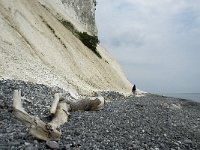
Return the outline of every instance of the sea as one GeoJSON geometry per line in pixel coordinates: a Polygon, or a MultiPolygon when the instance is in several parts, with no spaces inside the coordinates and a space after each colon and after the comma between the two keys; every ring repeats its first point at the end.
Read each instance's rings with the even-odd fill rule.
{"type": "Polygon", "coordinates": [[[197,102],[199,102],[200,104],[200,93],[162,93],[161,95],[173,97],[178,98],[186,99],[191,100],[197,102]]]}

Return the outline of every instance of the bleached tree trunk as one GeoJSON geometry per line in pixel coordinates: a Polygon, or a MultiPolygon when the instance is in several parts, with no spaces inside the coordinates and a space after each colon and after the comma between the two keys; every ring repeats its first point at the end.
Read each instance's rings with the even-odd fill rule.
{"type": "Polygon", "coordinates": [[[66,101],[62,96],[61,99],[59,95],[57,92],[54,96],[54,101],[52,102],[52,106],[50,110],[50,113],[53,118],[49,123],[46,123],[41,120],[37,117],[31,115],[26,112],[23,107],[21,99],[21,92],[17,90],[15,90],[13,96],[13,107],[15,116],[28,128],[29,128],[30,133],[35,137],[39,139],[47,141],[48,140],[55,140],[59,139],[61,135],[61,131],[60,126],[67,122],[68,121],[69,111],[85,110],[86,111],[93,111],[102,109],[104,105],[104,98],[102,97],[97,97],[89,98],[72,102],[70,101],[66,101]]]}
{"type": "MultiPolygon", "coordinates": [[[[24,124],[28,127],[31,134],[35,137],[39,139],[47,141],[48,140],[55,140],[60,138],[61,134],[60,126],[65,123],[67,122],[68,116],[68,112],[70,107],[66,103],[60,102],[59,102],[54,116],[51,122],[50,123],[46,123],[41,120],[37,117],[30,115],[23,109],[21,99],[21,92],[15,89],[13,99],[13,103],[14,113],[17,118],[24,124]]],[[[56,98],[58,97],[56,96],[55,96],[56,98]]],[[[56,100],[57,102],[57,99],[56,100]]]]}
{"type": "Polygon", "coordinates": [[[76,101],[70,102],[72,101],[67,101],[68,104],[69,102],[71,109],[71,111],[76,111],[80,110],[85,111],[94,111],[102,109],[104,106],[105,102],[103,97],[88,97],[88,98],[76,101]]]}
{"type": "Polygon", "coordinates": [[[54,102],[53,100],[52,105],[50,111],[51,116],[52,115],[56,113],[56,111],[59,101],[59,93],[55,93],[57,94],[54,94],[54,102]]]}

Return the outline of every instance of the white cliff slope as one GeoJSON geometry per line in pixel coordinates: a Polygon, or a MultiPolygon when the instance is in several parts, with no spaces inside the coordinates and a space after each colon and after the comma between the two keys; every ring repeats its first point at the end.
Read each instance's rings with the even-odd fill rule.
{"type": "Polygon", "coordinates": [[[75,0],[73,4],[70,0],[0,0],[0,78],[9,79],[16,79],[53,86],[58,86],[68,91],[72,90],[79,94],[88,94],[94,91],[110,90],[125,93],[131,93],[131,85],[118,65],[107,52],[107,51],[100,46],[97,47],[97,50],[103,58],[101,59],[81,42],[74,34],[61,23],[61,20],[66,20],[72,23],[77,30],[81,32],[86,32],[91,35],[96,35],[97,31],[94,19],[95,1],[91,0],[86,0],[82,3],[81,0],[75,0]],[[85,6],[86,7],[89,7],[87,14],[85,6]]]}

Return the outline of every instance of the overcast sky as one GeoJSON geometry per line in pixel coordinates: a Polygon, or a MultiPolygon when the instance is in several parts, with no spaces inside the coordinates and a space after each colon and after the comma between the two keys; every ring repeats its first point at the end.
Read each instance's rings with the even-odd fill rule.
{"type": "Polygon", "coordinates": [[[200,0],[97,0],[96,20],[98,29],[98,34],[101,43],[113,56],[120,64],[128,79],[132,83],[137,85],[141,89],[149,92],[160,93],[183,92],[196,92],[200,93],[200,0]]]}

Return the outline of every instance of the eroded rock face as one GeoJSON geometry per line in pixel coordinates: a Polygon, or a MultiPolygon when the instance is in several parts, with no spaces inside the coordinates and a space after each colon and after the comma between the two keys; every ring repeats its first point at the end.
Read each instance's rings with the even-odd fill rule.
{"type": "Polygon", "coordinates": [[[117,62],[113,59],[105,49],[99,45],[97,45],[97,51],[103,57],[100,58],[90,49],[86,46],[83,43],[78,37],[74,35],[71,29],[72,27],[78,32],[86,32],[92,35],[96,34],[95,15],[95,1],[91,0],[39,0],[1,0],[0,3],[0,79],[15,79],[48,85],[51,86],[57,86],[66,90],[74,95],[87,95],[95,91],[115,91],[130,94],[132,86],[125,76],[117,62]],[[65,20],[67,25],[63,24],[65,20]]]}
{"type": "Polygon", "coordinates": [[[72,0],[61,0],[63,4],[66,8],[66,9],[71,11],[71,14],[68,14],[73,18],[79,22],[90,32],[95,35],[97,34],[97,30],[95,22],[95,14],[96,0],[76,0],[70,1],[72,0]]]}

